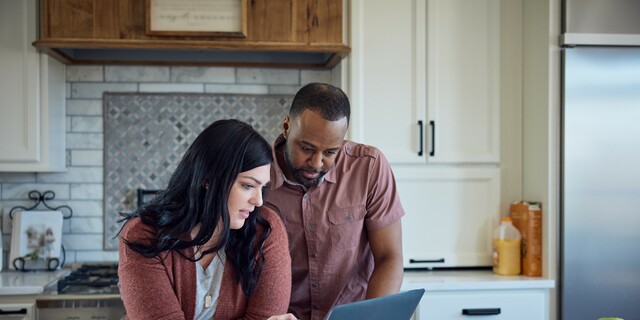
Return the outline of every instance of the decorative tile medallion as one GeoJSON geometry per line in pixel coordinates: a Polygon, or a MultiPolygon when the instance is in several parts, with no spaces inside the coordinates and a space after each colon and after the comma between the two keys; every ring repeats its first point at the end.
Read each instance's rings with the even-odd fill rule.
{"type": "Polygon", "coordinates": [[[244,95],[222,94],[175,94],[105,93],[104,98],[104,227],[104,250],[118,250],[117,234],[121,226],[118,222],[120,212],[133,212],[137,206],[137,189],[164,189],[170,177],[187,148],[202,130],[216,120],[234,118],[249,123],[271,143],[281,132],[282,121],[288,112],[293,96],[289,95],[244,95]]]}

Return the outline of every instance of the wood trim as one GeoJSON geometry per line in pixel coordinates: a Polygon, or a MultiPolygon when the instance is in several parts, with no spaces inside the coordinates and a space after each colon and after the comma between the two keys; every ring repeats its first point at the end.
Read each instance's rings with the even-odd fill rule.
{"type": "Polygon", "coordinates": [[[323,44],[288,43],[274,42],[258,42],[208,41],[186,40],[180,42],[160,40],[104,39],[99,40],[85,39],[62,38],[60,39],[44,39],[38,40],[33,43],[34,46],[41,49],[48,48],[81,48],[96,49],[100,48],[123,49],[173,49],[196,50],[224,50],[247,51],[271,51],[294,52],[307,52],[311,53],[316,52],[349,54],[350,48],[345,45],[323,44]]]}
{"type": "Polygon", "coordinates": [[[259,62],[252,63],[250,62],[174,62],[134,61],[100,61],[77,59],[65,59],[67,55],[61,54],[66,64],[89,65],[130,65],[135,66],[139,65],[144,66],[177,66],[228,67],[260,68],[275,68],[308,69],[324,69],[331,68],[336,65],[328,65],[328,63],[321,63],[317,64],[313,63],[281,63],[259,62]]]}

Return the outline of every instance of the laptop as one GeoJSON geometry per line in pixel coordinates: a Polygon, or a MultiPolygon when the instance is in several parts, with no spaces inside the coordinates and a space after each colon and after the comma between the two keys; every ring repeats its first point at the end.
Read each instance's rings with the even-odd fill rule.
{"type": "Polygon", "coordinates": [[[424,289],[416,289],[414,290],[406,291],[395,294],[367,300],[361,301],[335,306],[326,317],[325,320],[351,320],[356,319],[379,320],[410,320],[425,291],[424,289]]]}

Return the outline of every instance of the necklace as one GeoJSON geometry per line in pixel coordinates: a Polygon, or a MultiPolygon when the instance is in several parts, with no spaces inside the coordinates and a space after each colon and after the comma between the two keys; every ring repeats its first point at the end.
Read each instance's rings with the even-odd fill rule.
{"type": "Polygon", "coordinates": [[[204,305],[203,305],[205,309],[209,308],[213,306],[217,300],[222,281],[222,278],[224,270],[224,253],[219,253],[214,255],[214,257],[209,266],[205,269],[203,269],[203,273],[205,282],[203,285],[206,289],[204,297],[204,305]],[[209,288],[206,288],[207,284],[209,288]]]}

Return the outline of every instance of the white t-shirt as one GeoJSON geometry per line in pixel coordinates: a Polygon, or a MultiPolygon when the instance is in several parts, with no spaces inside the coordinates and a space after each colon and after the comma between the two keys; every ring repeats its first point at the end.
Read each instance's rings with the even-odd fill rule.
{"type": "Polygon", "coordinates": [[[195,320],[206,319],[213,319],[217,305],[224,269],[225,253],[222,251],[217,253],[205,271],[197,260],[196,263],[196,270],[197,276],[196,303],[194,317],[195,320]]]}

